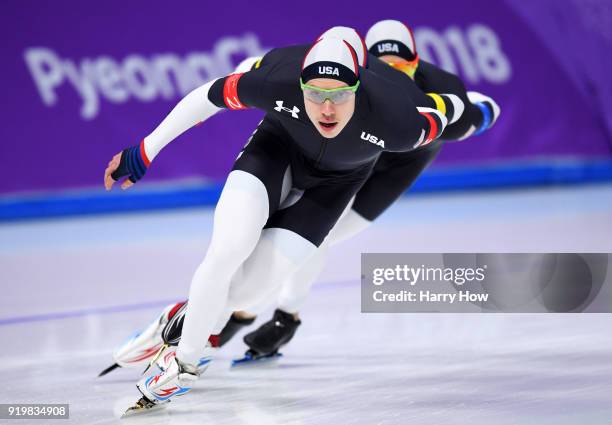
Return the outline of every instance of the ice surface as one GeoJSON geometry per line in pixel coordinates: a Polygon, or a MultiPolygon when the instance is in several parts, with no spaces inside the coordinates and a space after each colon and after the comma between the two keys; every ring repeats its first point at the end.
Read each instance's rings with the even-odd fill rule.
{"type": "MultiPolygon", "coordinates": [[[[497,314],[467,315],[443,314],[360,314],[359,285],[359,252],[612,252],[612,186],[589,187],[406,197],[363,234],[333,250],[331,258],[302,315],[303,324],[281,360],[266,366],[229,370],[230,359],[240,357],[245,348],[238,337],[225,347],[192,392],[158,412],[119,421],[118,416],[140,396],[134,385],[140,375],[138,370],[119,369],[98,380],[97,374],[112,362],[111,350],[134,331],[155,317],[165,304],[186,296],[191,275],[204,254],[212,223],[212,211],[205,209],[2,224],[0,230],[0,339],[3,343],[0,358],[0,402],[70,403],[70,421],[37,420],[36,424],[52,423],[99,424],[115,423],[138,424],[412,424],[521,425],[612,424],[612,314],[557,315],[497,314]]],[[[264,313],[259,320],[267,320],[271,312],[264,313]]]]}

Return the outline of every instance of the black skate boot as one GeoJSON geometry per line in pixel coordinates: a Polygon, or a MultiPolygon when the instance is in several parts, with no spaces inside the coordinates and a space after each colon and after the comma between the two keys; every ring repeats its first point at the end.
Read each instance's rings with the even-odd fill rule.
{"type": "Polygon", "coordinates": [[[246,319],[242,318],[238,318],[232,315],[222,330],[219,334],[219,345],[220,347],[226,344],[232,338],[243,328],[252,324],[255,320],[255,318],[250,318],[246,319]]]}
{"type": "MultiPolygon", "coordinates": [[[[170,346],[177,346],[180,341],[187,303],[185,303],[170,319],[163,329],[162,334],[163,341],[170,346]]],[[[232,315],[222,330],[218,335],[218,347],[222,346],[226,343],[238,332],[244,327],[250,325],[254,322],[255,318],[243,319],[237,318],[233,315],[232,315]]]]}
{"type": "Polygon", "coordinates": [[[262,325],[256,330],[245,335],[243,340],[250,348],[245,354],[244,358],[232,361],[233,366],[263,359],[271,359],[282,356],[277,351],[292,339],[301,323],[301,320],[295,320],[293,315],[277,309],[272,319],[262,325]]]}

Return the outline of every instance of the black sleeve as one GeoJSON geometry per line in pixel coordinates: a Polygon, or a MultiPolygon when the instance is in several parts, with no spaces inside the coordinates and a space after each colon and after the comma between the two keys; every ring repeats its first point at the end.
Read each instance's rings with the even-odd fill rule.
{"type": "MultiPolygon", "coordinates": [[[[408,112],[401,121],[410,125],[404,129],[408,143],[404,145],[397,151],[408,151],[418,147],[425,146],[440,138],[445,128],[442,119],[436,112],[442,115],[442,113],[436,109],[435,101],[414,84],[403,84],[402,87],[408,95],[406,98],[407,104],[403,110],[408,112]],[[428,109],[422,108],[423,106],[428,109]]],[[[410,83],[414,82],[409,77],[410,83]]]]}
{"type": "Polygon", "coordinates": [[[368,54],[368,68],[369,70],[394,83],[401,85],[408,95],[417,106],[436,108],[434,100],[425,94],[409,76],[399,71],[394,69],[390,66],[371,54],[368,54]]]}
{"type": "Polygon", "coordinates": [[[465,86],[460,78],[453,74],[440,70],[444,76],[449,89],[445,92],[457,95],[464,102],[464,111],[459,120],[451,125],[447,126],[441,138],[448,140],[458,140],[467,134],[471,127],[477,128],[481,125],[483,117],[480,109],[471,103],[467,96],[467,92],[465,86]]]}
{"type": "Polygon", "coordinates": [[[300,59],[304,57],[308,50],[310,46],[306,45],[294,45],[296,46],[291,46],[279,48],[275,48],[269,51],[259,62],[259,67],[257,68],[276,64],[284,60],[298,58],[300,59]]]}
{"type": "Polygon", "coordinates": [[[468,100],[465,104],[465,108],[463,113],[459,120],[451,125],[447,126],[441,138],[445,140],[458,140],[465,136],[473,126],[476,130],[482,124],[483,116],[481,111],[478,107],[474,105],[468,100]]]}
{"type": "Polygon", "coordinates": [[[227,77],[223,77],[216,80],[211,87],[208,93],[208,97],[211,102],[216,106],[220,108],[227,108],[223,100],[223,89],[227,77]]]}
{"type": "Polygon", "coordinates": [[[434,65],[424,61],[421,61],[417,75],[417,82],[422,89],[427,92],[454,94],[459,97],[464,104],[465,109],[459,120],[445,128],[441,138],[447,140],[457,140],[466,135],[472,126],[478,128],[482,122],[483,117],[481,111],[469,101],[464,83],[458,76],[443,70],[434,65]]]}
{"type": "Polygon", "coordinates": [[[424,92],[445,93],[453,94],[459,97],[464,103],[468,101],[467,96],[467,92],[462,80],[457,76],[441,69],[434,65],[424,61],[420,61],[419,67],[415,77],[417,84],[424,92]]]}
{"type": "MultiPolygon", "coordinates": [[[[436,109],[436,105],[435,101],[416,85],[416,83],[410,78],[406,75],[406,80],[403,85],[408,95],[412,100],[416,106],[420,106],[425,107],[436,109]]],[[[392,72],[400,72],[394,70],[392,72]]]]}
{"type": "Polygon", "coordinates": [[[410,151],[418,147],[425,146],[437,140],[441,135],[444,130],[444,124],[441,118],[438,114],[443,115],[434,108],[418,108],[409,98],[403,109],[404,113],[401,119],[395,120],[396,123],[404,123],[401,126],[401,135],[399,138],[401,144],[391,146],[386,150],[400,152],[410,151]]]}
{"type": "Polygon", "coordinates": [[[261,67],[242,74],[231,74],[225,77],[220,78],[215,81],[208,92],[208,98],[214,105],[220,108],[226,108],[234,110],[239,110],[253,107],[262,109],[263,101],[262,96],[263,88],[266,83],[267,76],[270,71],[270,67],[261,67]]]}
{"type": "MultiPolygon", "coordinates": [[[[442,120],[439,115],[431,111],[420,111],[415,108],[412,118],[405,120],[411,124],[408,128],[404,129],[406,143],[391,150],[400,152],[413,150],[417,148],[425,146],[436,141],[440,137],[445,128],[442,120]]],[[[436,108],[430,108],[432,111],[436,108]]]]}
{"type": "Polygon", "coordinates": [[[277,62],[280,58],[280,53],[278,48],[274,48],[265,54],[259,62],[259,66],[257,66],[257,68],[271,64],[277,62]]]}

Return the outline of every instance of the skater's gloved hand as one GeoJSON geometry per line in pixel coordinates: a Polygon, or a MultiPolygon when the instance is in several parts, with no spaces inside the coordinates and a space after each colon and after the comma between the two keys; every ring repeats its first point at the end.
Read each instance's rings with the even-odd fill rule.
{"type": "Polygon", "coordinates": [[[144,176],[150,163],[146,155],[144,148],[144,139],[140,144],[126,149],[114,156],[105,170],[104,179],[104,183],[106,190],[110,190],[116,181],[124,177],[129,177],[121,185],[122,190],[130,187],[144,176]]]}
{"type": "Polygon", "coordinates": [[[472,135],[477,135],[489,129],[494,125],[500,114],[500,106],[490,97],[474,91],[469,91],[467,94],[468,99],[481,110],[483,116],[483,120],[480,126],[472,135]]]}

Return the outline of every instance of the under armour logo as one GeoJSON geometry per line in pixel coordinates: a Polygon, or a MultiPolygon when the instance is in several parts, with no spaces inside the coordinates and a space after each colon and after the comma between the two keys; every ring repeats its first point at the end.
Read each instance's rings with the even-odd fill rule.
{"type": "Polygon", "coordinates": [[[301,110],[296,106],[294,106],[292,110],[283,106],[284,101],[280,100],[281,101],[276,101],[277,106],[273,109],[279,112],[283,111],[291,113],[292,117],[297,119],[298,117],[299,119],[298,113],[301,110]]]}

